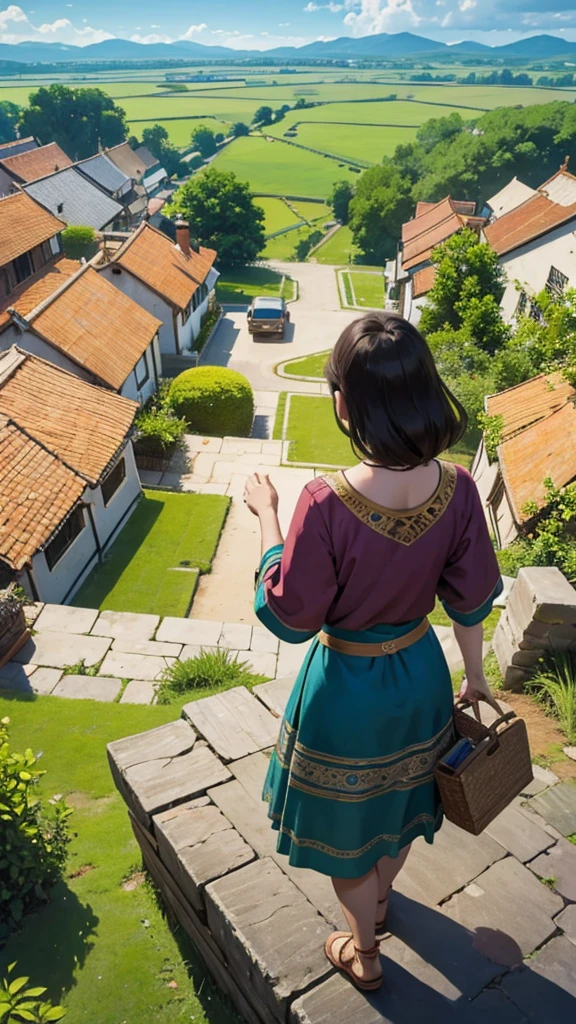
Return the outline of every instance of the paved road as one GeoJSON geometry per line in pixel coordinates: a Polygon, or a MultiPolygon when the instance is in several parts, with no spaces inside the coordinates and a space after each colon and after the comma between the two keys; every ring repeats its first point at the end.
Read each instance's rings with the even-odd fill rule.
{"type": "MultiPolygon", "coordinates": [[[[273,262],[272,266],[281,273],[285,273],[296,279],[299,285],[299,300],[291,305],[291,320],[283,341],[257,341],[248,333],[245,311],[229,312],[222,321],[209,347],[203,351],[201,362],[214,365],[227,366],[240,372],[248,378],[256,391],[287,391],[287,381],[274,373],[274,366],[285,360],[318,352],[332,347],[344,327],[354,319],[355,314],[340,308],[334,268],[321,265],[273,262]]],[[[324,386],[300,381],[289,381],[289,390],[311,393],[327,390],[324,386]]]]}

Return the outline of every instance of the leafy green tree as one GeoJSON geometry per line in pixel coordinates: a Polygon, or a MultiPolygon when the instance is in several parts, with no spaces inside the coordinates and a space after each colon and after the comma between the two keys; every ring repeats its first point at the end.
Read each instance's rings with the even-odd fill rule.
{"type": "Polygon", "coordinates": [[[400,235],[402,223],[411,216],[413,209],[413,202],[410,195],[410,183],[398,171],[391,162],[370,168],[359,179],[354,196],[349,205],[349,222],[354,241],[370,261],[376,264],[384,264],[385,260],[394,256],[396,249],[396,242],[400,235]]]}
{"type": "Polygon", "coordinates": [[[34,135],[44,144],[55,141],[72,159],[82,159],[98,153],[99,146],[106,147],[115,146],[126,139],[128,132],[125,114],[106,93],[96,88],[72,88],[59,84],[53,84],[47,88],[43,87],[30,95],[30,106],[23,111],[20,125],[21,135],[34,135]]]}
{"type": "Polygon", "coordinates": [[[200,125],[192,131],[191,138],[191,142],[195,149],[199,151],[204,158],[214,155],[217,151],[215,136],[214,132],[209,128],[204,125],[200,125]]]}
{"type": "Polygon", "coordinates": [[[95,240],[95,232],[93,228],[88,226],[72,225],[63,230],[61,234],[65,256],[69,259],[79,260],[83,257],[88,259],[95,255],[98,249],[98,244],[95,240]]]}
{"type": "Polygon", "coordinates": [[[232,126],[231,133],[236,138],[249,135],[250,131],[249,127],[245,123],[241,122],[237,122],[232,126]]]}
{"type": "Polygon", "coordinates": [[[422,147],[425,153],[429,153],[437,145],[441,142],[449,141],[461,132],[464,128],[464,122],[459,113],[455,112],[449,116],[441,118],[428,120],[419,128],[416,134],[417,141],[422,147]]]}
{"type": "Polygon", "coordinates": [[[7,101],[0,101],[0,143],[10,142],[16,140],[16,128],[20,115],[20,108],[14,103],[7,101]]]}
{"type": "Polygon", "coordinates": [[[161,124],[156,124],[149,128],[144,129],[142,136],[142,144],[147,147],[150,151],[160,162],[165,169],[169,176],[179,175],[185,172],[185,165],[182,164],[180,153],[176,147],[170,144],[168,131],[161,124]]]}
{"type": "Polygon", "coordinates": [[[532,299],[531,305],[537,317],[525,316],[518,323],[514,339],[515,347],[529,352],[534,374],[546,371],[562,369],[568,381],[576,386],[576,289],[571,288],[559,296],[545,291],[532,299]]]}
{"type": "Polygon", "coordinates": [[[170,210],[187,218],[190,223],[198,240],[201,244],[217,250],[220,263],[226,267],[242,265],[255,259],[265,246],[264,211],[254,203],[248,183],[239,181],[234,172],[222,172],[211,166],[204,174],[191,178],[176,192],[170,210]]]}
{"type": "Polygon", "coordinates": [[[354,189],[352,185],[349,181],[343,180],[334,183],[328,201],[332,208],[334,217],[343,224],[347,224],[349,220],[349,206],[351,201],[354,196],[354,189]]]}
{"type": "Polygon", "coordinates": [[[265,126],[273,123],[274,117],[274,112],[271,106],[264,105],[257,109],[253,117],[252,122],[254,124],[261,124],[265,126]]]}

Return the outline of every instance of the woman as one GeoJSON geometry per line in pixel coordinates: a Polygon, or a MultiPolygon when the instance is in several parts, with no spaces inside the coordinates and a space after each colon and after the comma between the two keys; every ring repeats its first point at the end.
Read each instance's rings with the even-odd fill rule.
{"type": "Polygon", "coordinates": [[[253,476],[246,485],[245,501],[260,520],[263,555],[257,581],[256,612],[260,620],[279,638],[295,644],[314,639],[289,699],[264,789],[273,828],[279,832],[278,848],[292,863],[330,875],[351,932],[333,932],[326,944],[326,956],[362,989],[374,990],[383,983],[378,957],[391,885],[418,835],[431,844],[443,818],[433,774],[436,763],[455,742],[452,723],[453,695],[449,670],[439,643],[427,620],[438,596],[451,620],[467,672],[460,694],[476,701],[491,693],[483,673],[483,621],[503,587],[476,486],[466,470],[436,457],[460,440],[467,426],[466,412],[440,379],[425,341],[412,325],[391,313],[371,313],[353,322],[339,338],[326,368],[338,422],[363,460],[348,471],[315,478],[302,492],[285,543],[278,524],[276,492],[267,477],[253,476]]]}

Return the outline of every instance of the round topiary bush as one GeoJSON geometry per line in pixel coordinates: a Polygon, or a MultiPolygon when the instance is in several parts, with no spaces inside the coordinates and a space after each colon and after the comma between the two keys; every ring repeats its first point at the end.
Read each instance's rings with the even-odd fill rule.
{"type": "Polygon", "coordinates": [[[253,393],[249,381],[241,374],[231,369],[213,366],[203,366],[186,370],[174,379],[170,387],[169,401],[177,416],[184,418],[193,432],[216,436],[249,436],[252,428],[254,409],[253,393]]]}

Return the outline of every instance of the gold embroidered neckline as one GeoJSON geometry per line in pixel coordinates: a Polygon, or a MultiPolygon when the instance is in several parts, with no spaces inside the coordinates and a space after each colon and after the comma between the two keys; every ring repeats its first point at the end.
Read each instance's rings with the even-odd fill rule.
{"type": "Polygon", "coordinates": [[[441,469],[440,480],[437,488],[427,501],[414,508],[406,510],[396,510],[385,507],[371,501],[354,488],[341,471],[324,477],[326,482],[350,511],[366,525],[382,535],[408,546],[420,537],[437,522],[447,507],[454,493],[457,479],[457,472],[454,464],[438,460],[441,469]]]}

